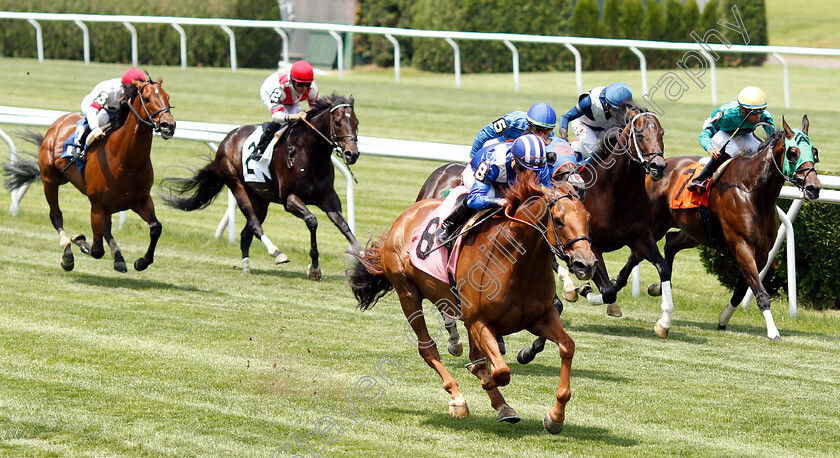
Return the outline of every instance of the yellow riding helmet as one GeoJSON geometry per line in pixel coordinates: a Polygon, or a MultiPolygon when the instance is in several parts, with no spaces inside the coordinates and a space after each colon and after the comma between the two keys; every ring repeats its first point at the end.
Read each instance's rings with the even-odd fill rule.
{"type": "Polygon", "coordinates": [[[738,103],[743,107],[749,109],[762,109],[767,107],[767,98],[764,92],[760,88],[753,86],[748,86],[743,89],[740,92],[737,99],[738,103]]]}

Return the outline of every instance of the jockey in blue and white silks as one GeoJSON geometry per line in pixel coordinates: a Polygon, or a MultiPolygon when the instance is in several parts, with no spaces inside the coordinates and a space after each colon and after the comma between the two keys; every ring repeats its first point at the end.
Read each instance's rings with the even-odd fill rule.
{"type": "Polygon", "coordinates": [[[577,104],[559,119],[559,137],[569,140],[567,131],[570,124],[578,140],[571,143],[573,149],[581,154],[582,158],[589,158],[599,147],[599,141],[612,125],[611,120],[614,116],[613,111],[626,101],[632,101],[632,93],[629,87],[625,83],[617,82],[605,87],[597,87],[588,92],[581,95],[577,104]]]}
{"type": "Polygon", "coordinates": [[[555,110],[549,105],[545,103],[537,103],[530,108],[527,113],[520,111],[515,111],[500,117],[484,127],[479,131],[474,140],[470,153],[470,159],[474,157],[477,151],[489,144],[488,141],[494,140],[504,142],[513,141],[527,133],[537,134],[547,144],[554,135],[553,131],[556,126],[557,118],[555,110]]]}
{"type": "Polygon", "coordinates": [[[766,108],[768,105],[766,95],[759,87],[748,86],[740,91],[737,100],[722,105],[712,112],[704,123],[703,128],[699,135],[699,141],[701,145],[710,155],[712,159],[686,189],[701,194],[705,192],[705,182],[721,164],[731,157],[737,157],[746,152],[750,153],[755,152],[760,144],[759,140],[753,135],[758,123],[764,123],[765,132],[769,135],[775,130],[772,116],[766,108]]]}
{"type": "Polygon", "coordinates": [[[542,139],[532,134],[526,134],[511,142],[501,142],[489,145],[479,150],[465,169],[461,177],[468,192],[464,199],[460,197],[452,212],[442,223],[436,234],[439,243],[446,243],[458,229],[473,215],[479,210],[494,207],[506,206],[507,202],[500,196],[499,191],[514,182],[518,172],[526,169],[535,170],[542,186],[551,187],[550,170],[547,164],[545,146],[542,139]]]}

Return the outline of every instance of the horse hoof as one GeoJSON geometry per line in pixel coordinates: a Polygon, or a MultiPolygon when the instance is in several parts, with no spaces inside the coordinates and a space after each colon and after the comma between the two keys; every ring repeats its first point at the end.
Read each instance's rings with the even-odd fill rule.
{"type": "Polygon", "coordinates": [[[657,321],[654,328],[657,335],[659,337],[664,339],[668,337],[669,332],[669,328],[664,327],[658,322],[657,321]]]}
{"type": "Polygon", "coordinates": [[[275,264],[281,264],[288,263],[290,260],[287,255],[283,253],[278,250],[274,253],[275,264]]]}
{"type": "Polygon", "coordinates": [[[456,344],[450,343],[448,343],[447,349],[450,354],[450,355],[455,356],[457,357],[462,355],[463,353],[463,345],[460,341],[456,344]]]}
{"type": "Polygon", "coordinates": [[[251,271],[249,267],[244,267],[243,265],[242,272],[244,274],[251,274],[251,271]]]}
{"type": "Polygon", "coordinates": [[[144,258],[138,258],[134,263],[134,267],[136,271],[142,271],[146,269],[146,268],[151,264],[146,262],[144,258]]]}
{"type": "Polygon", "coordinates": [[[320,281],[322,277],[321,270],[322,269],[318,268],[312,269],[311,264],[307,267],[307,274],[309,279],[315,281],[320,281]]]}
{"type": "Polygon", "coordinates": [[[781,339],[779,335],[777,335],[773,337],[770,339],[776,342],[782,341],[781,340],[781,339]]]}
{"type": "Polygon", "coordinates": [[[530,352],[530,347],[525,347],[519,351],[517,355],[517,360],[520,364],[524,365],[529,363],[533,361],[536,355],[531,351],[530,352]]]}
{"type": "Polygon", "coordinates": [[[119,261],[121,262],[114,262],[114,269],[119,272],[122,273],[126,273],[127,271],[127,267],[125,262],[123,261],[119,261]]]}
{"type": "Polygon", "coordinates": [[[544,418],[543,423],[544,426],[547,431],[552,434],[559,434],[563,429],[563,422],[554,422],[551,418],[549,414],[547,413],[544,418]]]}
{"type": "Polygon", "coordinates": [[[717,330],[721,331],[725,331],[727,326],[725,325],[718,324],[717,329],[717,330]]]}
{"type": "Polygon", "coordinates": [[[79,247],[82,253],[87,255],[91,255],[91,249],[90,245],[86,241],[86,237],[82,234],[78,234],[71,237],[71,241],[79,247]]]}
{"type": "Polygon", "coordinates": [[[66,271],[72,271],[74,268],[74,257],[71,250],[71,246],[67,245],[62,256],[61,261],[61,267],[66,271]]]}
{"type": "Polygon", "coordinates": [[[577,290],[573,284],[568,284],[564,286],[563,297],[569,302],[575,302],[579,299],[579,295],[577,290]]]}
{"type": "Polygon", "coordinates": [[[649,285],[648,289],[648,293],[650,296],[657,297],[661,296],[661,287],[660,283],[653,283],[649,285]]]}
{"type": "Polygon", "coordinates": [[[622,317],[623,315],[621,308],[616,304],[608,304],[607,307],[606,313],[608,316],[615,317],[622,317]]]}
{"type": "Polygon", "coordinates": [[[460,402],[456,401],[450,401],[449,406],[449,413],[452,417],[460,419],[466,419],[469,415],[469,409],[467,404],[465,400],[461,397],[460,402]]]}
{"type": "Polygon", "coordinates": [[[518,423],[521,419],[513,408],[506,404],[504,404],[499,410],[498,418],[499,422],[518,423]]]}

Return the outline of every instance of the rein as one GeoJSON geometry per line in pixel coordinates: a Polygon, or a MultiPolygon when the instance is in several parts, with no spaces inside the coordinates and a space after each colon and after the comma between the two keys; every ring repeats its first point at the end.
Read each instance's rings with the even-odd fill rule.
{"type": "Polygon", "coordinates": [[[640,147],[636,133],[635,122],[638,118],[646,116],[652,116],[658,120],[659,120],[658,114],[651,112],[641,112],[632,117],[628,125],[631,131],[630,135],[632,136],[633,142],[636,152],[636,158],[632,155],[630,156],[633,161],[644,165],[646,172],[650,172],[650,166],[649,162],[644,159],[649,156],[659,156],[664,158],[664,152],[660,151],[661,152],[642,153],[641,147],[640,147]]]}
{"type": "MultiPolygon", "coordinates": [[[[301,120],[323,138],[326,142],[332,146],[333,153],[340,159],[344,159],[340,154],[341,147],[338,145],[337,140],[348,138],[358,142],[358,138],[356,134],[335,135],[334,123],[330,121],[329,123],[330,129],[330,136],[329,138],[325,135],[305,118],[301,120]]],[[[348,107],[352,109],[352,105],[344,103],[345,104],[338,104],[332,107],[329,111],[331,115],[337,108],[348,107]]],[[[347,164],[347,168],[356,183],[359,183],[349,166],[347,164]]]]}
{"type": "MultiPolygon", "coordinates": [[[[558,247],[551,243],[543,230],[530,222],[517,218],[509,213],[510,207],[506,207],[504,213],[506,217],[512,221],[521,223],[531,227],[538,231],[546,242],[554,255],[564,261],[568,264],[572,257],[566,252],[572,245],[580,241],[585,241],[589,243],[591,248],[591,238],[587,235],[582,235],[575,237],[558,247]]],[[[567,193],[548,201],[548,211],[561,199],[566,198],[575,199],[574,193],[567,193]]],[[[556,241],[560,241],[556,230],[556,226],[551,222],[552,231],[556,241]]]]}
{"type": "MultiPolygon", "coordinates": [[[[789,170],[791,165],[797,165],[787,158],[787,152],[794,147],[798,147],[798,143],[807,143],[809,148],[813,149],[809,139],[806,134],[795,130],[795,135],[793,139],[789,141],[784,135],[779,139],[784,139],[785,148],[782,154],[781,161],[783,164],[782,168],[776,163],[775,158],[771,156],[771,161],[776,169],[786,182],[793,184],[802,192],[804,192],[805,185],[807,178],[810,173],[817,173],[814,165],[807,167],[802,167],[798,168],[792,172],[790,178],[781,168],[789,170]],[[798,173],[805,171],[804,177],[799,178],[798,173]]],[[[802,157],[802,150],[800,147],[800,155],[798,159],[802,157]]]]}

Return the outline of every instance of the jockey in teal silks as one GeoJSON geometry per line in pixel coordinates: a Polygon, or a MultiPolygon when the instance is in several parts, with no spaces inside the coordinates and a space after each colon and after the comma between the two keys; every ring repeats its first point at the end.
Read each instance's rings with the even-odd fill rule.
{"type": "Polygon", "coordinates": [[[706,191],[706,182],[720,165],[731,157],[736,157],[744,153],[754,153],[760,144],[759,140],[753,135],[758,123],[764,123],[765,132],[769,135],[775,130],[771,113],[766,110],[767,100],[765,93],[759,87],[747,86],[739,94],[737,100],[722,105],[712,112],[705,122],[699,137],[700,145],[711,155],[711,160],[688,187],[689,191],[702,194],[706,191]]]}

